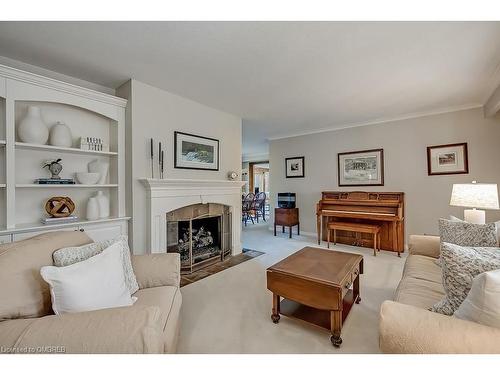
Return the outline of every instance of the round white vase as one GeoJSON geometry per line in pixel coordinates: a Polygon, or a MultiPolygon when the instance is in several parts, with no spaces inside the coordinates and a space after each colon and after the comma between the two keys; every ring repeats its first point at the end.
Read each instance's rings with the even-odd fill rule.
{"type": "Polygon", "coordinates": [[[42,144],[46,144],[48,139],[49,133],[48,127],[44,122],[41,116],[41,111],[39,107],[33,106],[29,106],[27,112],[26,116],[22,119],[18,127],[18,135],[21,141],[27,143],[42,144]]]}
{"type": "Polygon", "coordinates": [[[97,220],[99,217],[99,208],[98,201],[96,197],[90,197],[88,200],[87,204],[86,215],[87,220],[97,220]]]}
{"type": "Polygon", "coordinates": [[[98,184],[105,184],[108,172],[109,167],[109,163],[101,161],[97,159],[88,164],[88,171],[92,173],[100,173],[100,178],[98,182],[98,184]]]}
{"type": "Polygon", "coordinates": [[[108,198],[102,191],[98,191],[96,197],[99,209],[99,218],[106,218],[110,216],[110,203],[108,198]]]}
{"type": "Polygon", "coordinates": [[[51,127],[50,131],[49,140],[49,144],[54,146],[63,147],[72,147],[73,143],[71,131],[67,125],[61,122],[57,122],[56,124],[51,127]]]}

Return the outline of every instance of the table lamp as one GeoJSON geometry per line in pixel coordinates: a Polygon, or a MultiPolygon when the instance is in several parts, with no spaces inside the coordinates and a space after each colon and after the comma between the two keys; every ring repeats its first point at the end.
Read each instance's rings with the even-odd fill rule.
{"type": "Polygon", "coordinates": [[[464,209],[464,220],[470,223],[479,224],[485,224],[485,213],[484,209],[499,209],[498,191],[497,184],[491,184],[477,183],[474,181],[469,184],[453,184],[452,193],[450,203],[451,206],[467,207],[471,209],[464,209]]]}

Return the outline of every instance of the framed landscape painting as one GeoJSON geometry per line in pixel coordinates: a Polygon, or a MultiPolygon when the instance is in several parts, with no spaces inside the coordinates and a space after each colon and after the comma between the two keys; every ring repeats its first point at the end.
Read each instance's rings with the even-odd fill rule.
{"type": "Polygon", "coordinates": [[[384,168],[383,149],[374,149],[372,150],[367,150],[351,152],[338,153],[338,186],[384,186],[384,168]]]}
{"type": "Polygon", "coordinates": [[[305,168],[304,163],[305,157],[301,156],[303,157],[296,157],[286,158],[285,161],[286,174],[286,178],[300,178],[305,176],[304,170],[305,168]]]}
{"type": "Polygon", "coordinates": [[[182,169],[210,170],[219,171],[219,140],[215,139],[176,131],[174,134],[174,167],[182,169]]]}
{"type": "Polygon", "coordinates": [[[427,147],[427,155],[428,175],[468,174],[468,156],[467,143],[457,143],[455,144],[450,144],[427,147]]]}

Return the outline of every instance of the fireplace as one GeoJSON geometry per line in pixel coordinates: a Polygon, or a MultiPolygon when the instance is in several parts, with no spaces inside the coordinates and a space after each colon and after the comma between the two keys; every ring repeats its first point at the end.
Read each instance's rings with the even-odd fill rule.
{"type": "MultiPolygon", "coordinates": [[[[147,193],[145,205],[147,221],[145,237],[147,244],[147,253],[161,253],[168,252],[167,248],[178,244],[179,232],[174,225],[167,225],[167,221],[189,221],[214,216],[221,216],[222,244],[223,256],[229,251],[233,255],[240,254],[242,250],[240,241],[241,231],[241,189],[245,182],[240,181],[181,179],[143,179],[142,181],[147,193]],[[174,236],[178,239],[173,241],[170,236],[174,236]]],[[[193,269],[202,266],[199,261],[198,264],[193,265],[193,269]]]]}
{"type": "Polygon", "coordinates": [[[186,273],[190,273],[202,268],[224,260],[231,255],[231,220],[231,212],[228,206],[222,204],[212,203],[206,204],[195,204],[177,209],[166,214],[167,232],[166,236],[167,240],[167,252],[174,252],[180,254],[181,262],[181,272],[186,273]]]}

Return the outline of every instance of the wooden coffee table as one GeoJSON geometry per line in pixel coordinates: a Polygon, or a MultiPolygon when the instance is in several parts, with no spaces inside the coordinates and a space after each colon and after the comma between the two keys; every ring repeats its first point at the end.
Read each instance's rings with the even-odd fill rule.
{"type": "Polygon", "coordinates": [[[307,322],[319,327],[327,329],[331,332],[331,343],[338,348],[342,342],[341,335],[342,323],[346,318],[353,304],[361,301],[359,290],[359,275],[363,273],[363,259],[361,255],[310,247],[306,247],[272,266],[267,269],[267,288],[273,292],[273,305],[271,318],[274,323],[278,323],[280,319],[280,314],[307,322]]]}

